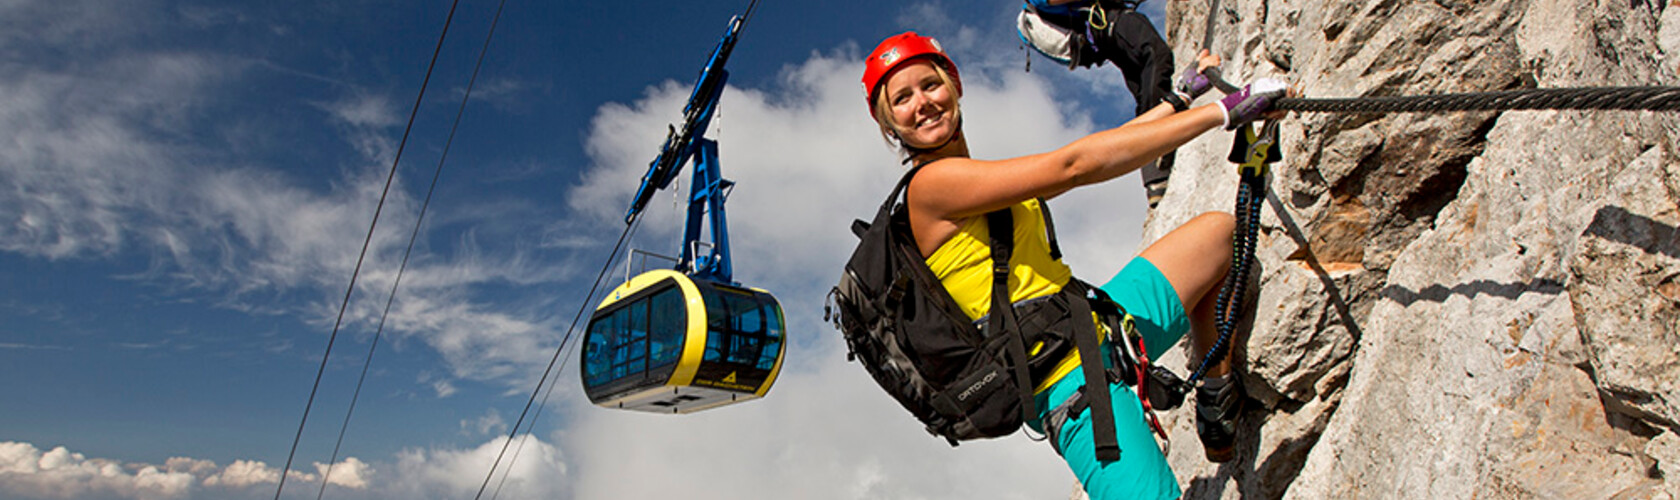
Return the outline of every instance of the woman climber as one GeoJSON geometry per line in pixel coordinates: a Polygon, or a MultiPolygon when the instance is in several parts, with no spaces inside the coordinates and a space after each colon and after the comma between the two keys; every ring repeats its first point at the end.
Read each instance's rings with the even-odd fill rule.
{"type": "MultiPolygon", "coordinates": [[[[1287,93],[1287,86],[1275,80],[1259,79],[1215,103],[1180,111],[1163,103],[1117,128],[1098,132],[1046,153],[996,160],[971,159],[962,127],[962,84],[955,64],[933,39],[908,32],[884,40],[868,57],[862,80],[871,112],[883,135],[920,169],[910,180],[906,197],[910,230],[929,268],[973,320],[985,317],[990,309],[991,258],[986,213],[1008,208],[1014,216],[1014,253],[1010,261],[1009,298],[1019,310],[1023,301],[1058,293],[1072,278],[1070,270],[1048,250],[1040,202],[1076,187],[1101,183],[1124,175],[1216,127],[1234,127],[1277,114],[1269,111],[1273,102],[1287,93]]],[[[1234,221],[1230,213],[1210,212],[1197,216],[1152,244],[1100,288],[1135,319],[1149,353],[1160,353],[1191,332],[1192,359],[1199,359],[1215,340],[1215,292],[1229,265],[1234,221]]],[[[1046,417],[1062,410],[1061,426],[1048,430],[1052,443],[1093,499],[1178,497],[1179,487],[1147,426],[1139,398],[1122,384],[1109,383],[1121,454],[1118,461],[1099,461],[1093,449],[1091,411],[1072,412],[1062,406],[1086,383],[1075,351],[1033,384],[1038,417],[1027,424],[1042,433],[1046,417]]],[[[1232,458],[1233,428],[1240,388],[1227,360],[1211,368],[1196,397],[1198,432],[1210,461],[1222,462],[1232,458]]],[[[1221,62],[1204,51],[1187,76],[1194,97],[1211,85],[1199,73],[1221,62]]]]}

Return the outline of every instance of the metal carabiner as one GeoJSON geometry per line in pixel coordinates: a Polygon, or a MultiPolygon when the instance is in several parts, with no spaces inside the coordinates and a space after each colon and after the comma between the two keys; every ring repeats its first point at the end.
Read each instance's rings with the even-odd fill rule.
{"type": "Polygon", "coordinates": [[[1278,147],[1278,120],[1266,120],[1260,130],[1256,132],[1253,124],[1247,124],[1235,132],[1235,137],[1228,160],[1237,164],[1239,174],[1247,177],[1252,176],[1256,177],[1265,175],[1268,170],[1267,166],[1280,160],[1282,156],[1278,147]]]}

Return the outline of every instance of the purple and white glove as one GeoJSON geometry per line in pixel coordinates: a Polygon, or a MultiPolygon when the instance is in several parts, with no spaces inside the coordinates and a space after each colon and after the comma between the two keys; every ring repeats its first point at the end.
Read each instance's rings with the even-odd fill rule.
{"type": "Polygon", "coordinates": [[[1277,99],[1285,97],[1289,85],[1279,80],[1268,78],[1263,78],[1252,81],[1238,91],[1227,95],[1218,102],[1224,113],[1226,130],[1232,130],[1258,119],[1265,113],[1271,110],[1277,99]]]}
{"type": "Polygon", "coordinates": [[[1214,86],[1209,77],[1198,70],[1199,63],[1193,61],[1179,76],[1174,86],[1174,90],[1183,97],[1186,102],[1190,102],[1201,96],[1214,86]]]}

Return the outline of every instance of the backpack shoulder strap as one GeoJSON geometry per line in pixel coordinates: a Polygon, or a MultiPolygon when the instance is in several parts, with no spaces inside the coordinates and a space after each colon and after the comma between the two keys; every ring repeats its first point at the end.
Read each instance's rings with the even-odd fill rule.
{"type": "Polygon", "coordinates": [[[1062,256],[1056,234],[1055,227],[1047,199],[1040,197],[1038,200],[1041,213],[1046,228],[1047,238],[1049,246],[1050,257],[1054,260],[1060,260],[1062,256]]]}
{"type": "Polygon", "coordinates": [[[1009,338],[1007,346],[1014,377],[1020,390],[1021,408],[1024,422],[1037,418],[1037,412],[1032,393],[1033,384],[1028,368],[1028,357],[1024,343],[1024,339],[1010,297],[1008,282],[1013,245],[1014,224],[1011,210],[1007,207],[987,214],[993,270],[992,296],[990,314],[994,321],[986,321],[984,337],[991,340],[998,335],[1005,335],[1009,338]]]}
{"type": "MultiPolygon", "coordinates": [[[[1120,459],[1112,401],[1108,388],[1108,376],[1102,362],[1103,356],[1088,297],[1088,285],[1073,278],[1061,292],[1067,295],[1075,347],[1081,359],[1081,370],[1087,382],[1081,390],[1092,414],[1095,455],[1099,461],[1112,462],[1120,459]]],[[[1009,207],[987,214],[993,261],[992,317],[1002,321],[987,321],[986,338],[1012,333],[1009,347],[1017,379],[1022,381],[1024,419],[1031,420],[1037,416],[1029,386],[1033,385],[1027,372],[1027,357],[1024,344],[1024,336],[1019,327],[1007,286],[1013,247],[1013,216],[1009,207]],[[1000,322],[1005,332],[995,331],[1000,322]]],[[[1039,201],[1053,258],[1061,258],[1048,205],[1041,197],[1039,201]]]]}
{"type": "MultiPolygon", "coordinates": [[[[925,164],[917,164],[904,174],[881,205],[873,221],[880,223],[890,221],[891,212],[897,202],[907,195],[907,187],[912,178],[925,164]]],[[[858,219],[853,222],[851,228],[853,233],[861,239],[873,223],[858,219]]]]}
{"type": "Polygon", "coordinates": [[[896,202],[904,197],[907,197],[907,188],[913,177],[926,163],[920,163],[911,167],[901,178],[889,195],[883,202],[880,208],[880,213],[886,213],[892,209],[896,202]]]}

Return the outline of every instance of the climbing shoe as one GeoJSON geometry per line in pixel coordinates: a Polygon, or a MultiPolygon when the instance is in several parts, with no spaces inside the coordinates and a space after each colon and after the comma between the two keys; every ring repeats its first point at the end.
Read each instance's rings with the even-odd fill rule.
{"type": "Polygon", "coordinates": [[[1210,462],[1221,463],[1230,461],[1234,456],[1235,421],[1238,413],[1241,396],[1241,386],[1239,378],[1232,372],[1220,377],[1206,377],[1196,393],[1196,419],[1198,435],[1203,445],[1206,456],[1210,462]]]}

